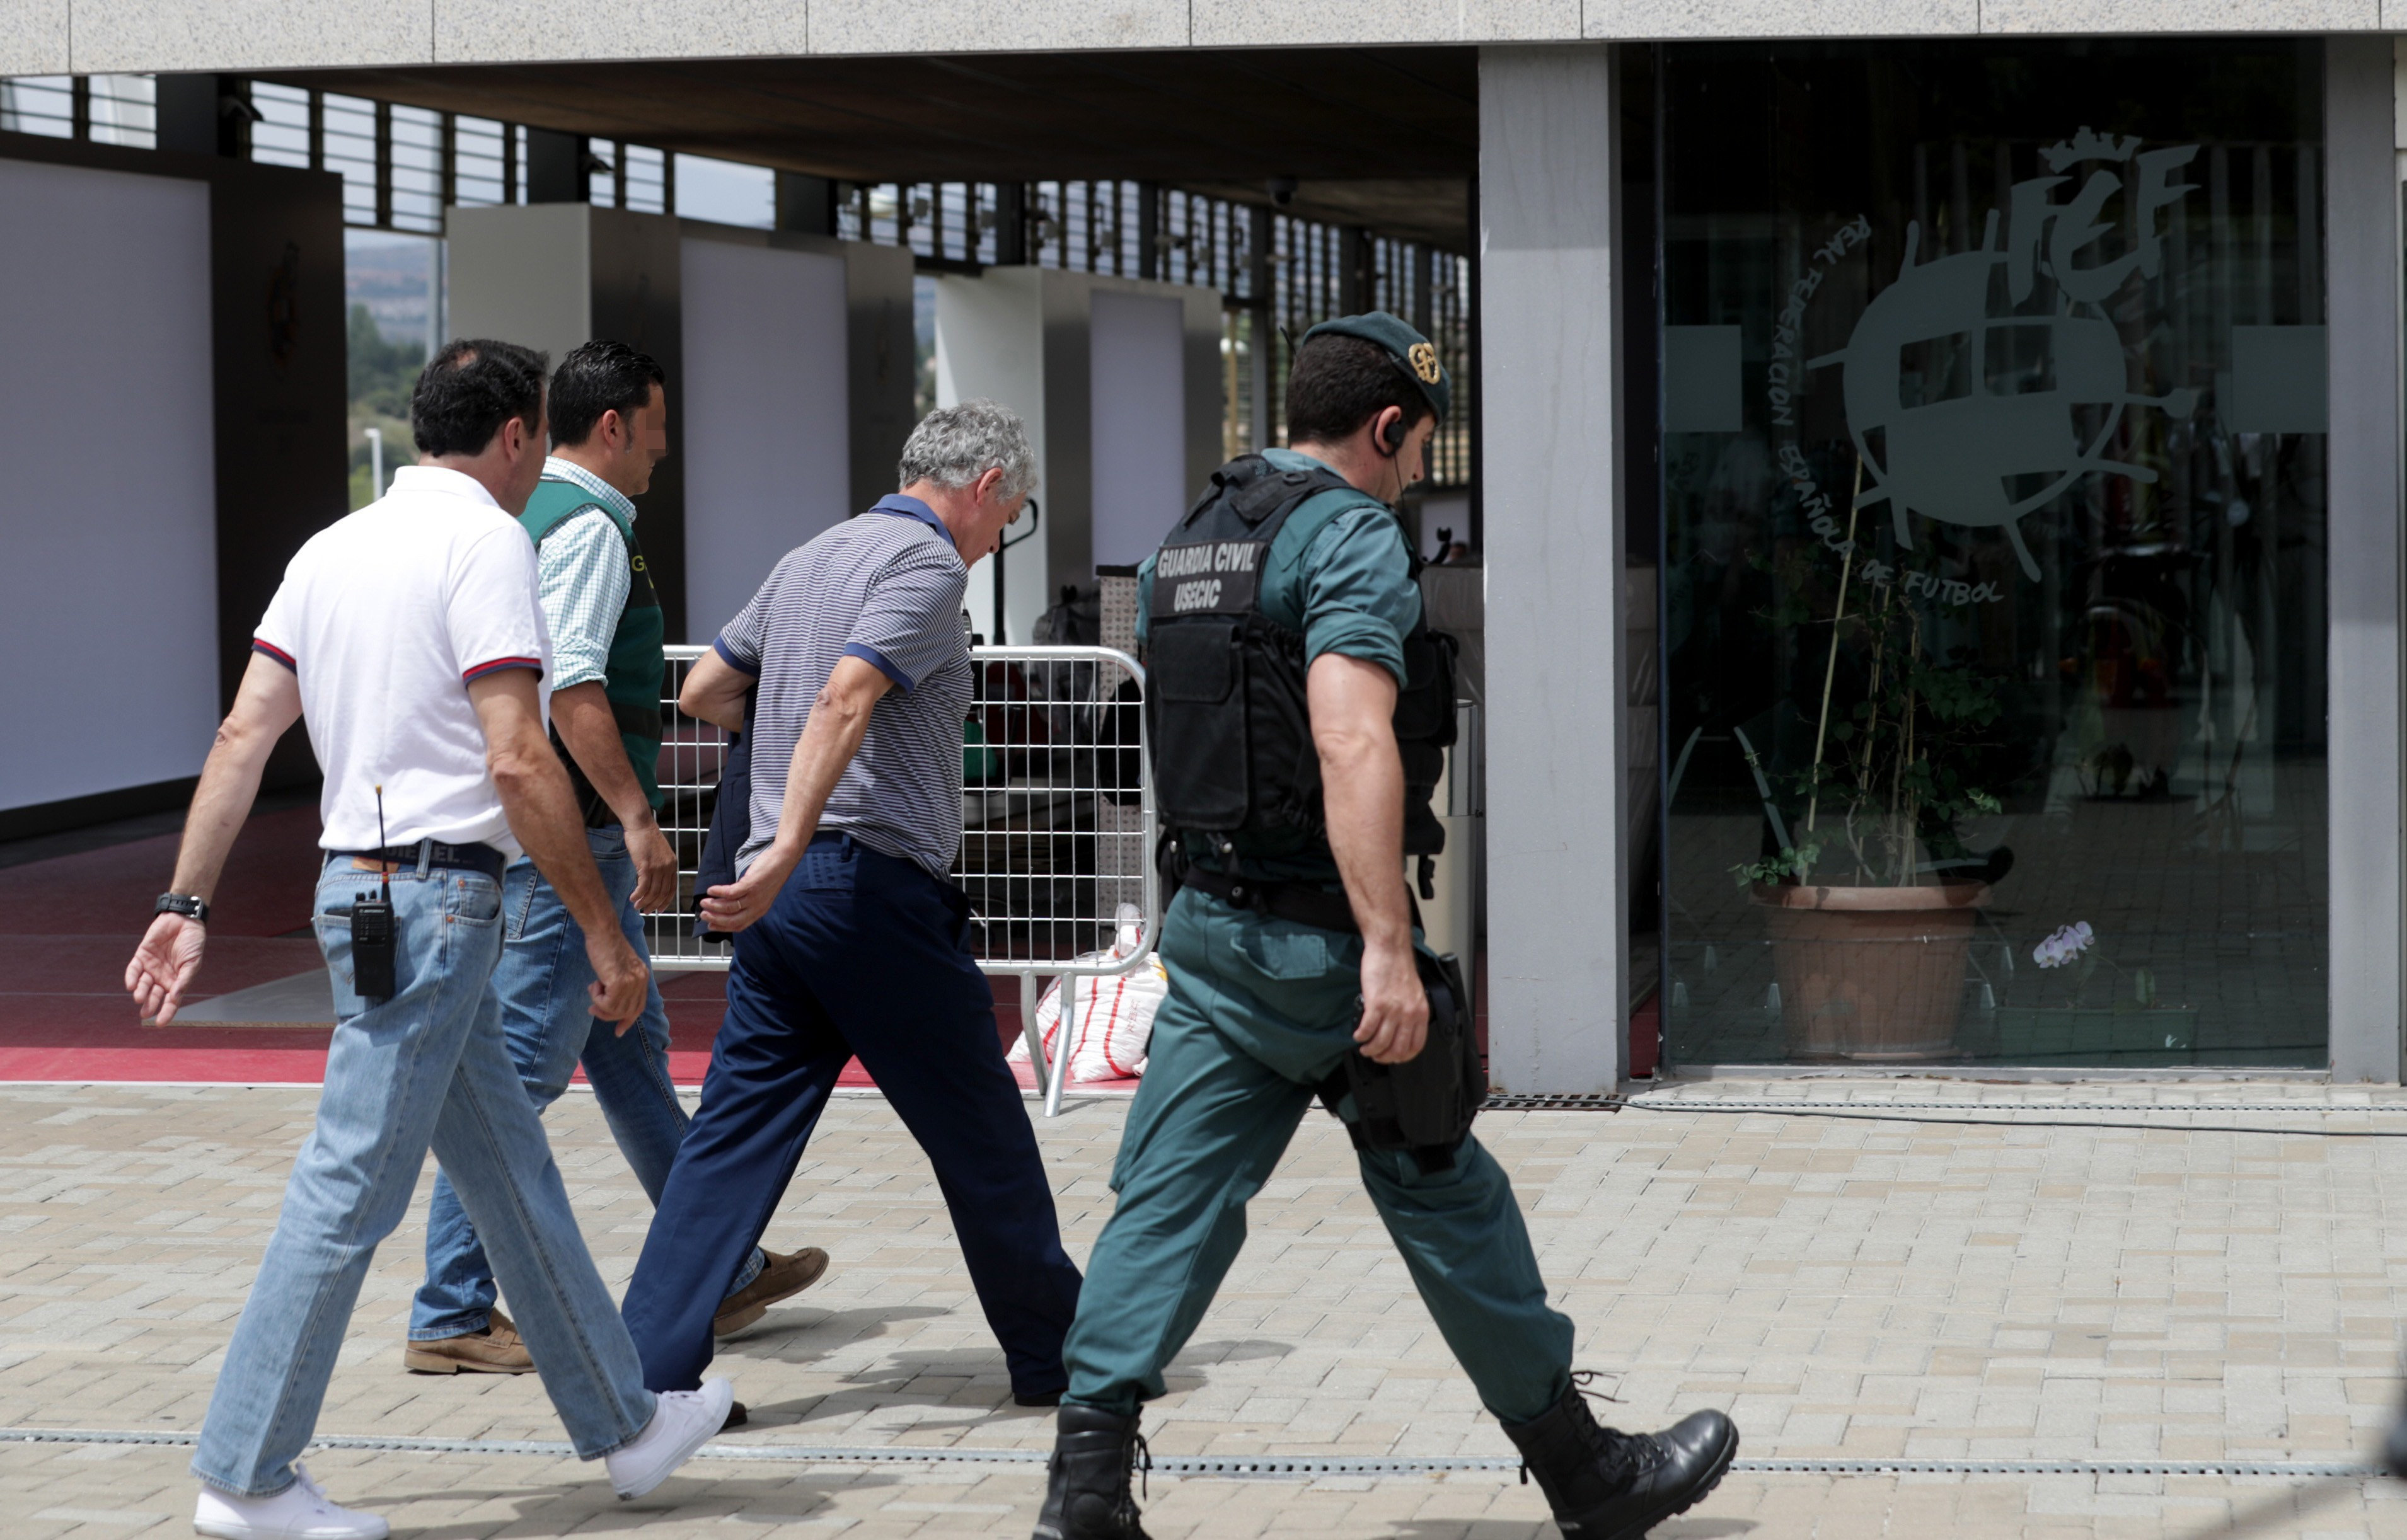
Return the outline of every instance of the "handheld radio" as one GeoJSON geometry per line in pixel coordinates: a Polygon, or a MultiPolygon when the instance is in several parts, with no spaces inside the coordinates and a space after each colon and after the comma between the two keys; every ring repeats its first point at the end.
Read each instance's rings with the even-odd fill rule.
{"type": "Polygon", "coordinates": [[[390,879],[382,847],[385,834],[380,784],[376,787],[378,823],[380,897],[361,895],[351,908],[351,948],[354,991],[364,999],[377,1001],[388,999],[395,993],[396,934],[390,891],[390,879]]]}

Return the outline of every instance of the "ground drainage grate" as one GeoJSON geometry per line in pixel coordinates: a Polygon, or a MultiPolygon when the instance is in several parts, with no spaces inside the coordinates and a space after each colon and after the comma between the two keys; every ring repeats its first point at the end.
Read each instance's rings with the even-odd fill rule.
{"type": "MultiPolygon", "coordinates": [[[[1500,1111],[1583,1110],[1613,1113],[1627,1109],[1659,1112],[1830,1115],[1906,1122],[1959,1121],[1970,1115],[2015,1118],[2033,1126],[2047,1126],[2038,1117],[2080,1118],[2075,1126],[2119,1127],[2163,1127],[2174,1131],[2206,1131],[2184,1124],[2095,1123],[2091,1117],[2195,1116],[2205,1114],[2286,1114],[2297,1116],[2407,1115],[2407,1102],[2337,1104],[2318,1102],[2173,1103],[1922,1100],[1851,1101],[1801,1098],[1745,1098],[1641,1093],[1627,1096],[1612,1094],[1497,1094],[1488,1095],[1483,1108],[1500,1111]],[[1907,1118],[1900,1113],[1952,1113],[1949,1119],[1907,1118]]],[[[2251,1132],[2284,1132],[2287,1130],[2247,1129],[2251,1132]]]]}
{"type": "MultiPolygon", "coordinates": [[[[1911,1100],[1853,1101],[1799,1098],[1745,1098],[1641,1095],[1624,1098],[1592,1097],[1519,1098],[1569,1106],[1610,1100],[1633,1109],[1699,1111],[1723,1109],[1775,1112],[1938,1110],[1958,1113],[2087,1113],[2115,1116],[2260,1113],[2348,1115],[2407,1114],[2407,1101],[2386,1103],[2269,1102],[2207,1103],[1911,1100]]],[[[1495,1107],[1507,1098],[1491,1096],[1487,1105],[1495,1107]]]]}
{"type": "MultiPolygon", "coordinates": [[[[2280,1461],[2172,1462],[2091,1460],[2018,1461],[1874,1459],[1737,1460],[1730,1468],[1741,1474],[1853,1476],[1907,1475],[2369,1478],[2384,1474],[2374,1467],[2343,1462],[2280,1461]]],[[[1159,1475],[1249,1479],[1308,1479],[1320,1476],[1399,1476],[1519,1472],[1518,1459],[1497,1457],[1339,1457],[1266,1455],[1205,1457],[1155,1456],[1150,1470],[1159,1475]]],[[[1047,1450],[719,1443],[703,1447],[700,1459],[819,1464],[1042,1464],[1047,1450]]],[[[480,1440],[336,1434],[314,1439],[312,1448],[340,1450],[571,1458],[574,1450],[565,1442],[480,1440]]],[[[184,1431],[0,1427],[0,1443],[42,1444],[192,1446],[198,1435],[184,1431]]]]}

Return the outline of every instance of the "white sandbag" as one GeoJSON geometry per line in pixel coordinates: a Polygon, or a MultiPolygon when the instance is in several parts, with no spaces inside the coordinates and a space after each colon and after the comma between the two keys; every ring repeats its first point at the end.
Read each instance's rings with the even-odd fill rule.
{"type": "MultiPolygon", "coordinates": [[[[1157,955],[1148,955],[1145,965],[1122,974],[1077,978],[1075,1020],[1070,1035],[1069,1083],[1140,1077],[1143,1073],[1154,1016],[1167,992],[1167,977],[1157,955]]],[[[1083,954],[1075,961],[1089,965],[1124,960],[1132,954],[1139,942],[1143,922],[1132,905],[1120,905],[1115,946],[1108,951],[1083,954]]],[[[1057,978],[1046,990],[1036,1008],[1036,1021],[1048,1060],[1059,1054],[1061,1036],[1061,980],[1057,978]]],[[[1030,1061],[1025,1037],[1014,1041],[1007,1058],[1016,1064],[1030,1061]]]]}

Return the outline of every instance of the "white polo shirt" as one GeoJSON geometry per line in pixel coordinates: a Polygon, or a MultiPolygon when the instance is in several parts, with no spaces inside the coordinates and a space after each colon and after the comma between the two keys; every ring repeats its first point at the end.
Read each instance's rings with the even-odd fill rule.
{"type": "Polygon", "coordinates": [[[449,469],[415,466],[399,469],[387,496],[316,534],[295,555],[254,636],[254,649],[296,672],[310,740],[324,774],[321,847],[353,851],[432,840],[457,844],[482,842],[519,855],[487,763],[485,739],[466,683],[499,670],[530,669],[549,681],[549,645],[537,598],[537,562],[533,542],[476,479],[449,469]],[[376,787],[383,787],[383,838],[379,841],[376,787]]]}

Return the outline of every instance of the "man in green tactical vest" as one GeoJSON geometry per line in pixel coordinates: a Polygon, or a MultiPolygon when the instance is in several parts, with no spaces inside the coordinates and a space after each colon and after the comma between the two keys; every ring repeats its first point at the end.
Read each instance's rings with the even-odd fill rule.
{"type": "MultiPolygon", "coordinates": [[[[657,361],[621,343],[594,340],[567,354],[549,387],[552,453],[520,520],[537,547],[540,603],[553,648],[550,729],[584,813],[589,843],[631,946],[646,952],[642,915],[677,900],[677,859],[656,817],[665,666],[662,611],[635,531],[635,503],[667,450],[665,379],[657,361]]],[[[689,1122],[668,1074],[668,1020],[655,983],[636,1022],[605,1030],[590,1012],[584,934],[533,864],[520,859],[504,875],[505,951],[495,977],[508,1048],[538,1109],[558,1098],[581,1066],[620,1147],[656,1204],[689,1122]]],[[[428,1220],[427,1277],[415,1300],[404,1363],[416,1373],[527,1372],[534,1363],[508,1320],[493,1307],[497,1291],[477,1232],[447,1180],[439,1175],[428,1220]]],[[[815,1247],[779,1255],[755,1247],[713,1320],[719,1335],[737,1332],[823,1274],[828,1257],[815,1247]]]]}
{"type": "Polygon", "coordinates": [[[1139,573],[1139,638],[1147,648],[1148,734],[1157,802],[1179,886],[1159,949],[1170,981],[1111,1180],[1118,1205],[1096,1242],[1063,1357],[1068,1376],[1037,1540],[1144,1540],[1132,1487],[1141,1402],[1164,1394],[1163,1371],[1198,1324],[1244,1241],[1246,1203],[1262,1187],[1316,1095],[1346,1123],[1362,1180],[1437,1326],[1573,1540],[1631,1540],[1705,1494],[1730,1466],[1738,1435],[1721,1412],[1700,1410],[1663,1433],[1630,1434],[1596,1423],[1575,1380],[1573,1323],[1552,1308],[1509,1178],[1469,1129],[1486,1088],[1460,971],[1421,945],[1404,861],[1437,854],[1445,835],[1429,804],[1453,735],[1451,643],[1422,626],[1417,555],[1391,506],[1421,474],[1426,448],[1451,404],[1451,382],[1430,341],[1395,316],[1374,311],[1317,325],[1297,349],[1286,395],[1289,445],[1228,463],[1139,573]]]}

